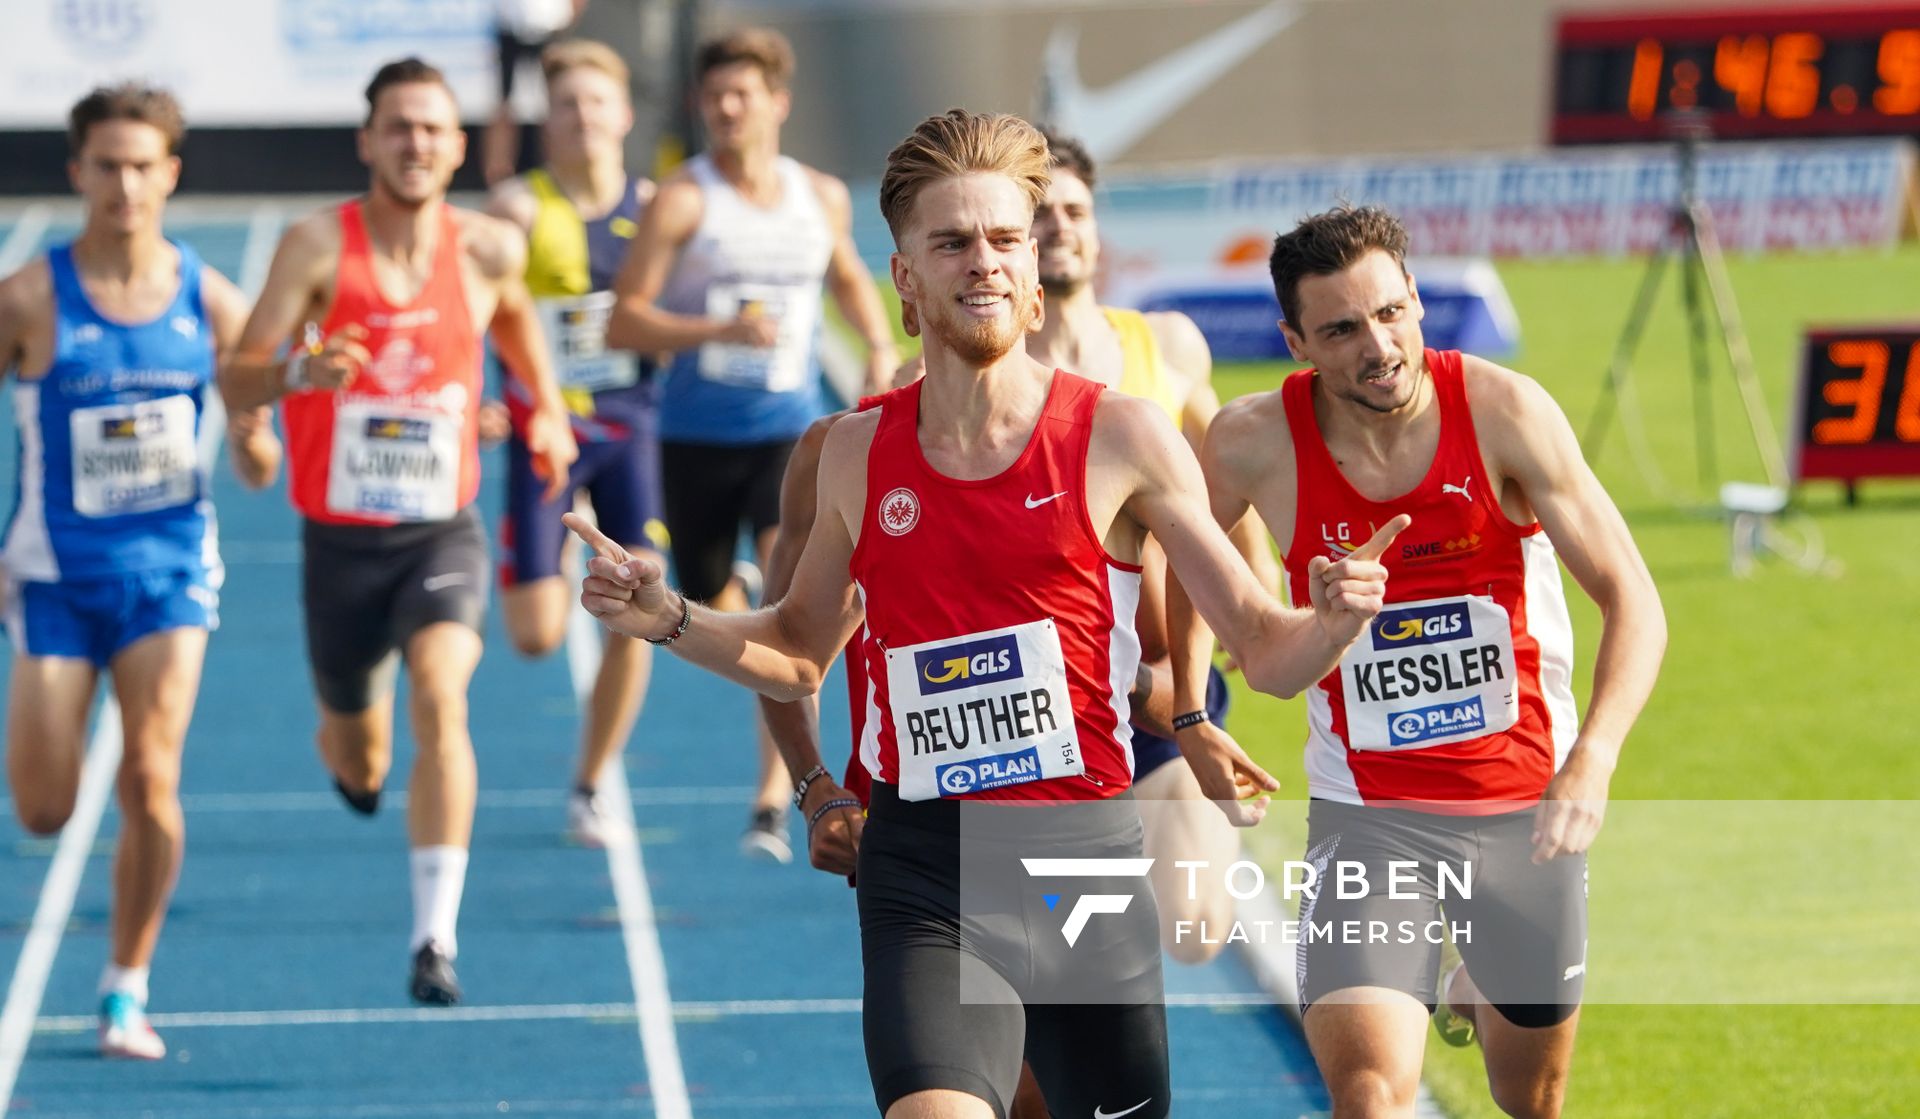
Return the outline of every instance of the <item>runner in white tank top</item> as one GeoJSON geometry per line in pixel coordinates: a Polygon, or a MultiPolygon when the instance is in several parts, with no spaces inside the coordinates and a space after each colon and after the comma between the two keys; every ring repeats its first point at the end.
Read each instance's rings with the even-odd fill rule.
{"type": "MultiPolygon", "coordinates": [[[[690,595],[725,609],[745,609],[749,594],[733,569],[743,527],[751,536],[760,570],[766,569],[778,516],[780,478],[794,443],[824,407],[816,352],[823,285],[867,346],[867,391],[878,391],[898,362],[891,326],[851,236],[851,203],[844,183],[779,154],[779,131],[789,112],[792,47],[777,31],[745,27],[704,44],[696,54],[694,91],[711,148],[665,181],[647,210],[614,288],[618,302],[608,328],[608,344],[645,353],[670,352],[659,409],[665,517],[675,569],[690,595]]],[[[761,779],[741,848],[749,854],[785,862],[791,858],[785,814],[789,779],[764,727],[760,732],[761,779]]]]}

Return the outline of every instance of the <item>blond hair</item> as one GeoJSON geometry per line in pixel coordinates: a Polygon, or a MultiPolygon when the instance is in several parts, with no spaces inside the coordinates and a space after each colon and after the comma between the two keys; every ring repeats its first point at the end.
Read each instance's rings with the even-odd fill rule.
{"type": "Polygon", "coordinates": [[[618,53],[605,43],[586,39],[569,39],[550,44],[540,53],[540,65],[544,79],[550,85],[562,74],[575,69],[592,69],[612,77],[624,90],[630,83],[630,70],[618,53]]]}
{"type": "Polygon", "coordinates": [[[999,173],[1013,180],[1028,198],[1030,212],[1039,206],[1050,185],[1050,154],[1045,138],[1031,123],[1011,114],[981,114],[952,108],[945,113],[925,120],[889,154],[880,192],[880,207],[897,244],[920,191],[934,182],[973,173],[999,173]]]}

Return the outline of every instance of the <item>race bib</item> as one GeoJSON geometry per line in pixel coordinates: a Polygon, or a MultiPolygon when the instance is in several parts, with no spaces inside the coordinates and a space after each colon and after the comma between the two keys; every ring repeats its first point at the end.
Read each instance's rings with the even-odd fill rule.
{"type": "Polygon", "coordinates": [[[199,492],[199,463],[196,436],[196,404],[191,396],[176,394],[150,400],[76,409],[70,415],[72,487],[74,509],[83,516],[97,518],[143,513],[194,502],[199,492]]]}
{"type": "Polygon", "coordinates": [[[813,325],[819,314],[819,292],[790,286],[737,282],[712,284],[707,293],[707,315],[713,319],[730,322],[743,316],[773,318],[778,324],[775,345],[765,348],[728,343],[711,342],[700,346],[698,367],[701,378],[719,383],[774,392],[792,392],[805,386],[810,364],[813,325]]]}
{"type": "Polygon", "coordinates": [[[974,793],[1040,780],[1085,774],[1085,762],[1079,747],[1058,631],[1050,619],[886,651],[890,704],[899,758],[900,795],[911,802],[974,793]]]}
{"type": "Polygon", "coordinates": [[[575,297],[537,300],[536,305],[553,358],[559,387],[570,396],[629,387],[638,383],[640,374],[638,355],[627,351],[609,350],[605,344],[606,326],[616,299],[611,291],[575,297]]]}
{"type": "Polygon", "coordinates": [[[327,492],[328,510],[340,515],[410,521],[439,521],[451,518],[458,510],[459,477],[462,417],[375,400],[344,400],[337,406],[327,492]]]}
{"type": "Polygon", "coordinates": [[[1389,751],[1416,749],[1461,741],[1511,729],[1518,717],[1518,694],[1510,618],[1506,610],[1488,597],[1466,596],[1390,605],[1377,615],[1340,662],[1349,745],[1356,750],[1389,751]]]}

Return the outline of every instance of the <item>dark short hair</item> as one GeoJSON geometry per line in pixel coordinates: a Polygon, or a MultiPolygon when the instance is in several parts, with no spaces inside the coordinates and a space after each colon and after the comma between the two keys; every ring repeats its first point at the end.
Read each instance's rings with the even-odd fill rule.
{"type": "Polygon", "coordinates": [[[1269,261],[1270,275],[1286,322],[1297,331],[1304,329],[1300,320],[1299,285],[1305,277],[1337,274],[1375,250],[1387,252],[1404,271],[1408,237],[1405,227],[1393,214],[1381,207],[1341,204],[1334,209],[1304,218],[1292,231],[1276,236],[1269,261]]]}
{"type": "Polygon", "coordinates": [[[380,95],[393,86],[422,83],[439,85],[453,96],[451,84],[441,70],[416,56],[410,56],[384,64],[374,75],[365,90],[367,106],[367,123],[371,123],[380,95]]]}
{"type": "Polygon", "coordinates": [[[763,27],[742,27],[703,43],[697,52],[694,69],[696,85],[715,69],[739,63],[750,63],[759,69],[768,88],[775,91],[784,90],[789,86],[795,69],[795,57],[790,41],[780,31],[763,27]]]}
{"type": "Polygon", "coordinates": [[[184,117],[177,101],[169,91],[135,82],[128,82],[115,85],[96,87],[70,109],[68,134],[70,153],[77,158],[93,125],[116,120],[127,120],[150,125],[165,134],[169,155],[177,155],[186,131],[184,117]]]}
{"type": "Polygon", "coordinates": [[[1051,167],[1071,173],[1078,178],[1091,190],[1096,186],[1096,166],[1093,158],[1085,146],[1077,139],[1060,134],[1050,129],[1042,128],[1042,134],[1046,140],[1049,150],[1051,167]]]}

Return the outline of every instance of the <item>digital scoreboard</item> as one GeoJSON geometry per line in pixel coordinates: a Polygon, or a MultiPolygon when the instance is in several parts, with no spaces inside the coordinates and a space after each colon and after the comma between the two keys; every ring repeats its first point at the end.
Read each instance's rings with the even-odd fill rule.
{"type": "Polygon", "coordinates": [[[1834,478],[1850,484],[1865,477],[1920,476],[1920,323],[1888,327],[1854,327],[1810,330],[1805,334],[1792,434],[1795,444],[1790,465],[1796,481],[1834,478]]]}
{"type": "Polygon", "coordinates": [[[1835,3],[1788,8],[1730,8],[1564,17],[1558,27],[1551,137],[1557,144],[1671,139],[1667,119],[1681,111],[1704,120],[1717,140],[1920,133],[1920,4],[1835,3]]]}

